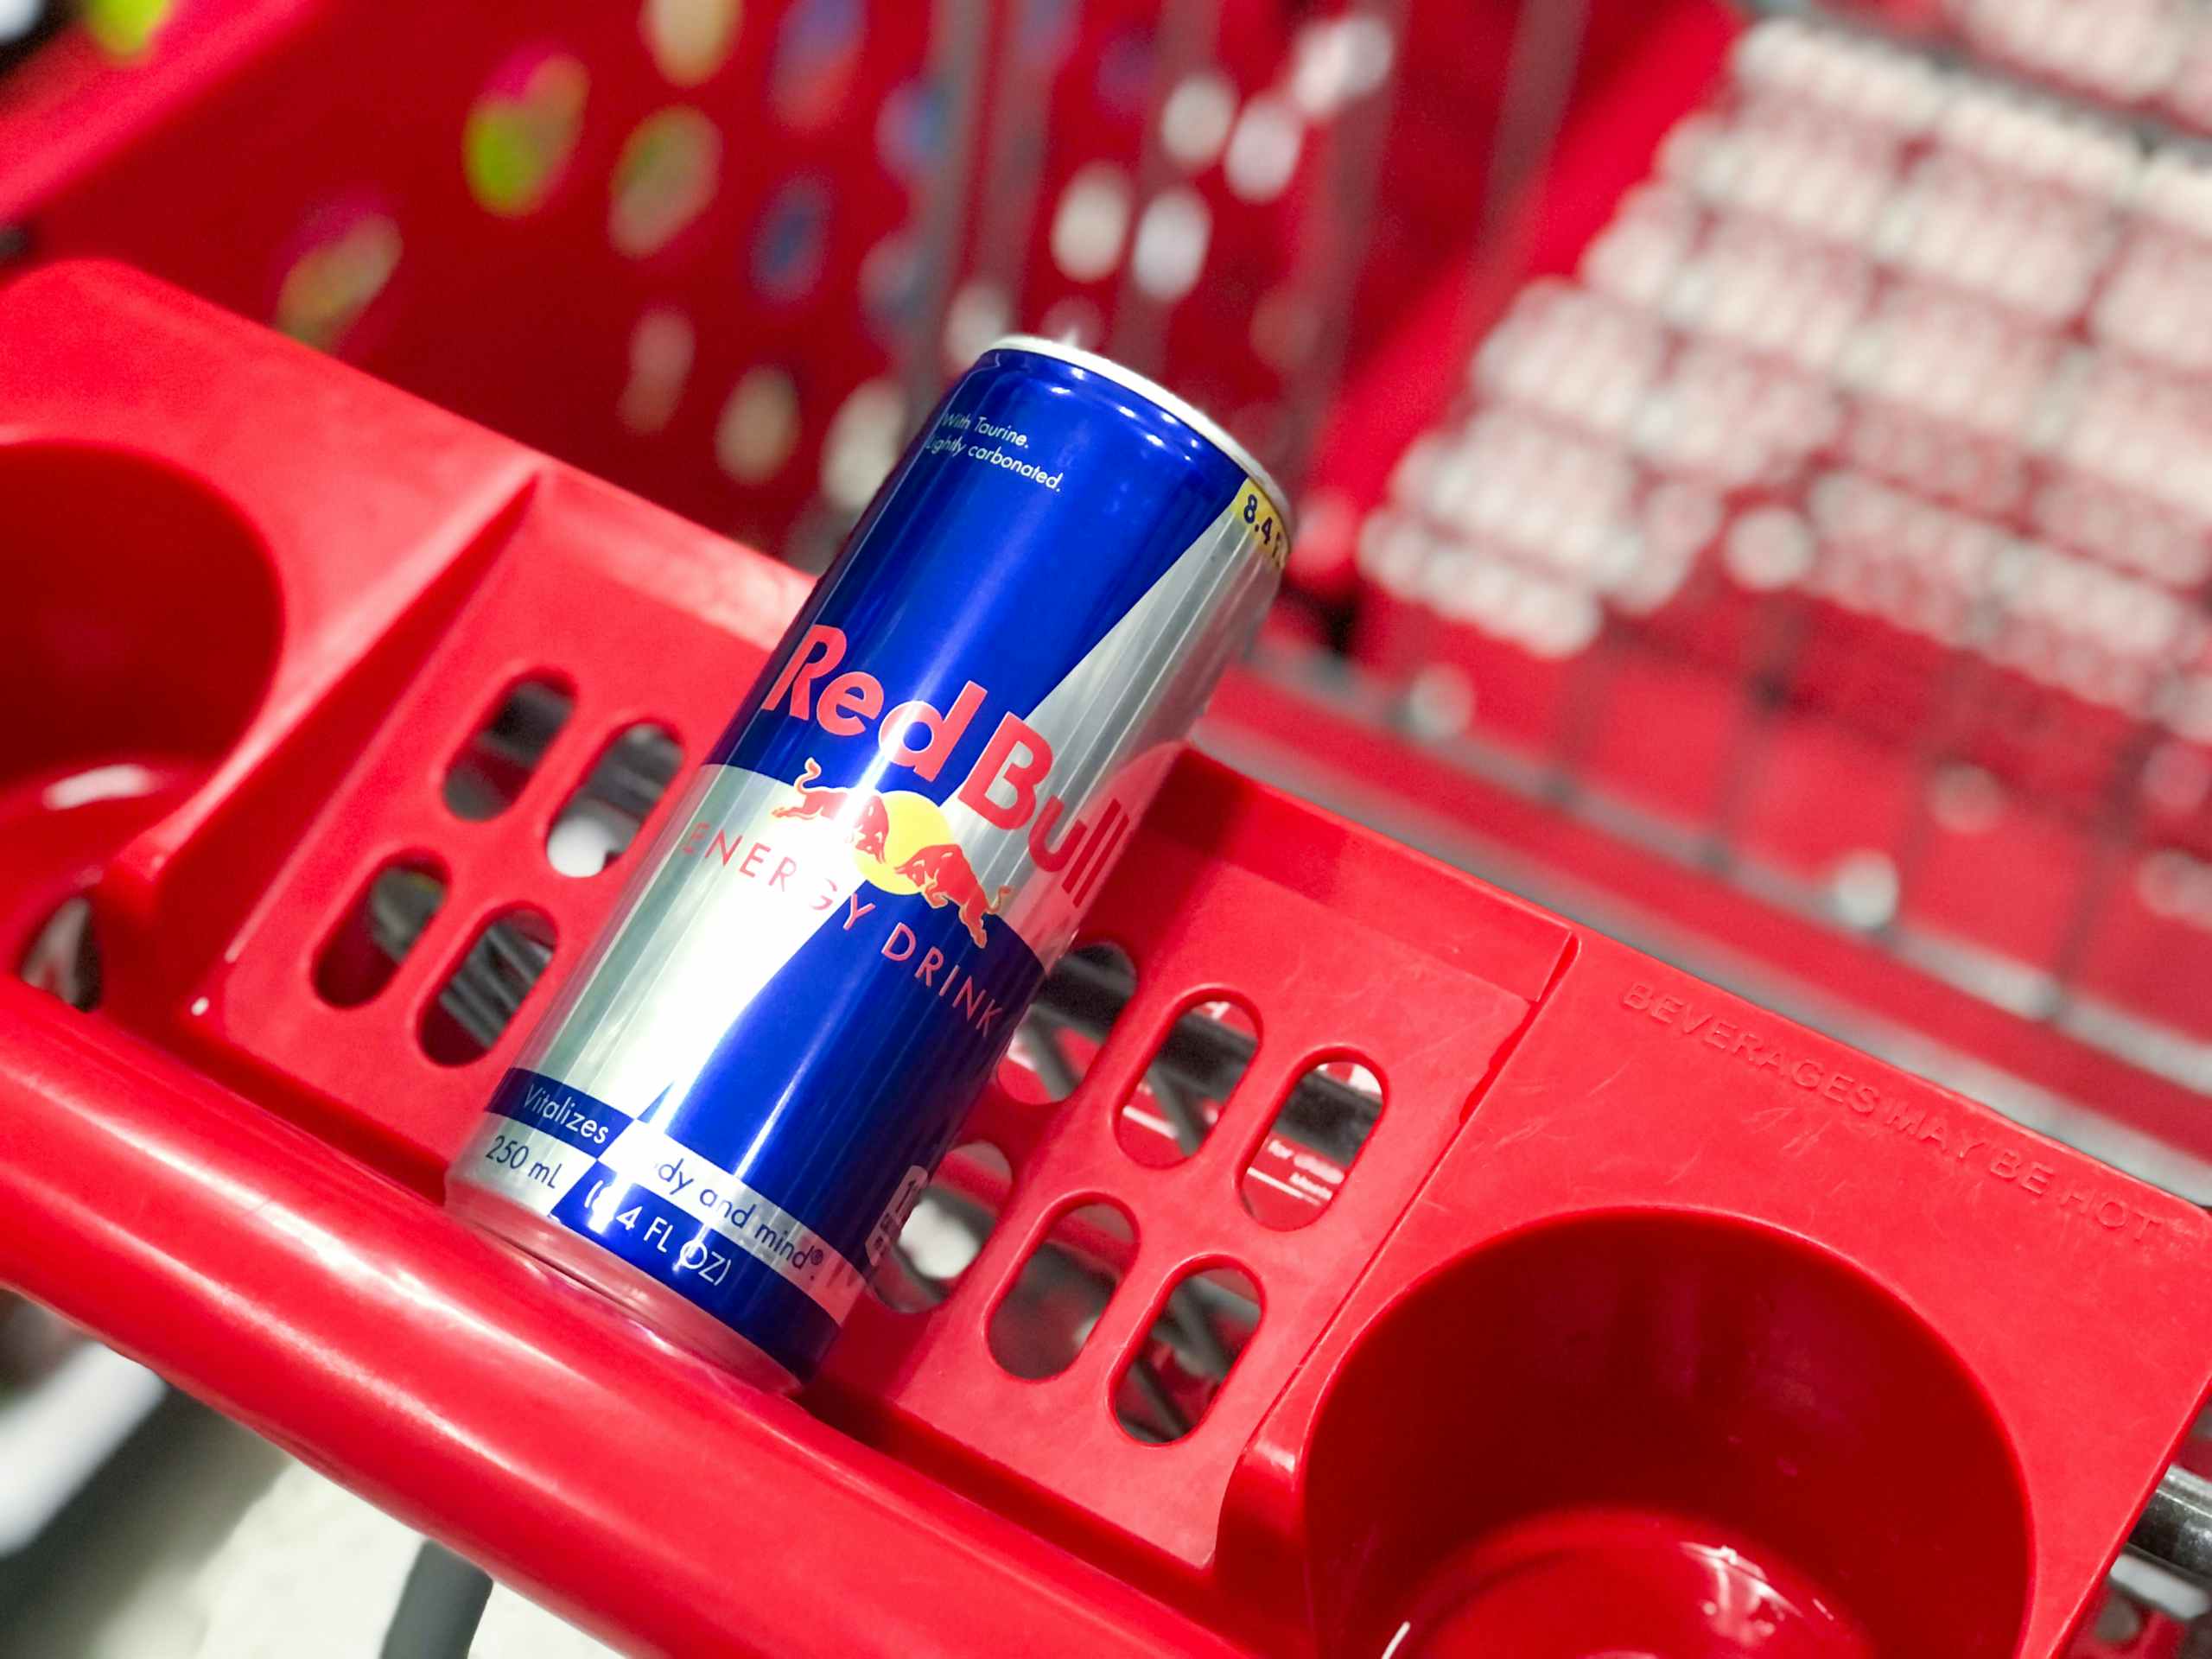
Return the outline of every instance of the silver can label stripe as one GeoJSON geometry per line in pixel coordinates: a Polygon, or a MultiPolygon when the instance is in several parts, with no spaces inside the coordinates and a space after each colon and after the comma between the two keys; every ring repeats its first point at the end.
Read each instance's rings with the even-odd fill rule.
{"type": "MultiPolygon", "coordinates": [[[[864,1285],[864,1273],[804,1224],[730,1172],[710,1163],[651,1124],[633,1122],[596,1156],[512,1119],[488,1114],[456,1165],[471,1172],[468,1178],[543,1216],[588,1176],[605,1184],[590,1199],[594,1220],[602,1227],[617,1223],[630,1187],[642,1188],[696,1220],[715,1236],[773,1271],[841,1322],[849,1313],[864,1285]]],[[[684,1253],[678,1269],[709,1273],[714,1269],[708,1242],[671,1238],[669,1253],[684,1253]]]]}

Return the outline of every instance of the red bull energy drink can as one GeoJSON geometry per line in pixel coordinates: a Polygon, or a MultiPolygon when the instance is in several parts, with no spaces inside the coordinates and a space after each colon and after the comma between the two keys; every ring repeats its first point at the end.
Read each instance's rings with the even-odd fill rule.
{"type": "Polygon", "coordinates": [[[1018,337],[989,348],[928,419],[788,631],[648,855],[610,926],[528,1042],[451,1171],[448,1202],[470,1219],[612,1295],[670,1339],[718,1357],[767,1387],[788,1389],[810,1376],[997,1064],[1226,666],[1248,643],[1273,595],[1290,541],[1282,495],[1257,464],[1209,419],[1155,385],[1088,352],[1018,337]]]}

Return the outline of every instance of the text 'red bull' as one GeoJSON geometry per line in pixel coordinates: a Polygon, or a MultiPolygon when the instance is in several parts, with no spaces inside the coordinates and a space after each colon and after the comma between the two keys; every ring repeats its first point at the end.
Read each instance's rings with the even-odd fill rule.
{"type": "MultiPolygon", "coordinates": [[[[760,708],[812,721],[832,736],[855,737],[874,724],[878,749],[891,764],[909,769],[923,780],[934,782],[988,697],[985,687],[969,680],[947,710],[918,698],[888,707],[881,681],[861,669],[839,671],[849,645],[842,630],[819,622],[810,627],[766,694],[760,708]]],[[[983,752],[953,796],[986,822],[1010,833],[1025,830],[1030,857],[1039,869],[1056,874],[1077,904],[1128,829],[1128,815],[1111,799],[1095,823],[1076,820],[1061,829],[1070,807],[1061,796],[1044,792],[1054,761],[1051,743],[1020,716],[1003,714],[983,752]]],[[[832,814],[842,802],[842,791],[824,804],[832,814]]],[[[966,912],[969,896],[962,891],[954,899],[966,912]]],[[[809,784],[819,772],[810,760],[809,784]]]]}

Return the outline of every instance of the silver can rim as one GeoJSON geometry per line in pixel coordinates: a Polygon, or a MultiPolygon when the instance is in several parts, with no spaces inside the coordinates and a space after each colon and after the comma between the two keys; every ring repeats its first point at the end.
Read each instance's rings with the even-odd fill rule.
{"type": "Polygon", "coordinates": [[[1295,544],[1296,518],[1289,499],[1269,470],[1210,415],[1150,378],[1100,353],[1037,335],[1016,334],[999,337],[985,347],[984,353],[1011,349],[1069,362],[1112,381],[1159,407],[1193,429],[1241,468],[1268,496],[1281,519],[1287,544],[1295,544]]]}

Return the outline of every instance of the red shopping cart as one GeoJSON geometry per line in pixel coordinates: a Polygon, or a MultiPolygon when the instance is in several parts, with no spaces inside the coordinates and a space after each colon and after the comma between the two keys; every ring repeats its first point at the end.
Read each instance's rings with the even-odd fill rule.
{"type": "MultiPolygon", "coordinates": [[[[1544,82],[1541,10],[1171,6],[1153,29],[1133,7],[677,7],[535,19],[187,1],[116,38],[65,30],[22,61],[0,104],[0,211],[31,270],[0,293],[0,490],[22,596],[9,611],[6,858],[9,933],[77,1003],[0,986],[0,1274],[613,1639],[643,1651],[1452,1652],[1618,1626],[1726,1652],[1737,1597],[1804,1654],[2158,1652],[2176,1627],[2101,1613],[2103,1578],[2204,1395],[2202,1212],[1947,1090],[1201,757],[1187,759],[823,1383],[799,1407],[760,1400],[442,1217],[438,1176],[518,1033],[611,905],[624,854],[776,633],[950,355],[1017,316],[1179,366],[1179,385],[1346,497],[1351,541],[1452,391],[1406,366],[1513,291],[1490,269],[1476,297],[1432,251],[1517,225],[1528,134],[1626,98],[1656,62],[1716,61],[1733,21],[1706,8],[1592,10],[1576,74],[1544,82]],[[1456,110],[1495,188],[1439,178],[1424,147],[1456,110]],[[1374,410],[1378,483],[1356,497],[1343,429],[1374,410]],[[1403,209],[1361,219],[1374,168],[1408,180],[1403,209]],[[762,558],[592,474],[790,555],[762,558]],[[62,257],[121,253],[169,280],[62,257]]],[[[1854,931],[1615,814],[1584,772],[1439,693],[1441,645],[1389,655],[1397,598],[1381,573],[1355,624],[1359,677],[1311,655],[1346,614],[1325,560],[1264,662],[1230,689],[1207,744],[1321,779],[1414,838],[1535,861],[1891,1010],[1935,984],[1923,1027],[2190,1144],[2186,1082],[1917,966],[1881,926],[1854,931]]],[[[1541,668],[1561,613],[1523,599],[1520,655],[1541,668]]],[[[1840,718],[1847,692],[1783,690],[1773,719],[1840,718]]]]}

